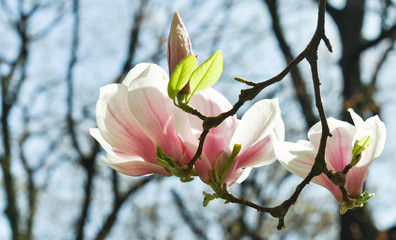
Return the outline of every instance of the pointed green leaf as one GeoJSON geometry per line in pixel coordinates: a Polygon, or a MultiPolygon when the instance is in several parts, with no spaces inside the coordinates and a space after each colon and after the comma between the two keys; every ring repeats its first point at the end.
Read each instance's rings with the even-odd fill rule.
{"type": "Polygon", "coordinates": [[[171,99],[175,99],[176,96],[180,91],[188,82],[189,79],[191,75],[197,67],[197,60],[195,56],[196,55],[191,54],[183,59],[175,68],[170,78],[168,85],[168,94],[171,99]]]}
{"type": "Polygon", "coordinates": [[[220,181],[221,185],[223,183],[223,179],[225,175],[231,166],[236,156],[237,156],[241,149],[241,145],[239,144],[235,144],[232,151],[231,155],[226,161],[222,167],[221,172],[221,176],[220,181]]]}
{"type": "Polygon", "coordinates": [[[371,141],[370,135],[365,137],[360,140],[358,142],[357,140],[352,151],[353,156],[355,156],[363,152],[369,145],[371,141]]]}
{"type": "Polygon", "coordinates": [[[222,152],[217,160],[215,167],[215,174],[216,182],[221,184],[220,179],[218,174],[219,172],[220,167],[220,163],[222,158],[223,153],[222,152]]]}
{"type": "Polygon", "coordinates": [[[213,55],[197,68],[192,74],[190,78],[190,87],[192,95],[197,92],[201,91],[213,85],[220,77],[222,73],[223,69],[223,58],[220,50],[214,53],[213,55]]]}
{"type": "Polygon", "coordinates": [[[357,206],[361,205],[367,202],[370,198],[374,196],[374,193],[371,193],[365,192],[361,194],[357,200],[356,203],[357,206]]]}

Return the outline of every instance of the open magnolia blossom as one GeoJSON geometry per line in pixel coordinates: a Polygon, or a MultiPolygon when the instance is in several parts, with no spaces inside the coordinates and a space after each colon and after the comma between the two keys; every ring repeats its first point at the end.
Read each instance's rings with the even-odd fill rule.
{"type": "MultiPolygon", "coordinates": [[[[138,65],[129,72],[122,84],[109,84],[101,89],[96,111],[98,128],[90,129],[91,135],[100,143],[108,154],[100,159],[114,169],[126,175],[139,176],[156,173],[168,176],[172,174],[156,161],[156,147],[160,148],[165,155],[175,160],[179,168],[185,166],[195,153],[199,143],[199,137],[202,131],[202,121],[195,116],[185,113],[174,105],[171,99],[167,97],[167,87],[168,77],[162,68],[154,64],[143,63],[138,65]]],[[[200,177],[204,182],[209,183],[209,171],[213,170],[220,156],[220,169],[229,156],[235,144],[241,144],[241,150],[226,173],[223,182],[232,185],[244,173],[246,177],[249,171],[244,168],[261,166],[273,162],[275,158],[272,141],[283,140],[284,128],[277,100],[262,100],[253,105],[240,120],[233,116],[228,118],[216,128],[211,129],[206,138],[201,159],[196,162],[195,167],[200,177]]],[[[206,115],[213,116],[230,109],[231,105],[223,96],[212,88],[209,88],[192,96],[191,105],[206,115]]]]}
{"type": "MultiPolygon", "coordinates": [[[[361,196],[364,183],[368,175],[368,167],[381,153],[384,147],[386,136],[385,124],[376,116],[370,118],[365,121],[351,109],[349,109],[354,125],[331,118],[327,119],[332,137],[328,137],[325,155],[326,167],[333,172],[342,171],[351,161],[353,157],[353,151],[355,143],[360,140],[369,136],[371,141],[367,148],[361,153],[360,160],[350,169],[346,175],[346,179],[345,188],[348,194],[348,197],[351,202],[355,201],[361,196]]],[[[275,153],[280,162],[290,171],[296,175],[303,178],[307,176],[313,166],[316,154],[319,146],[321,134],[321,123],[319,122],[312,127],[307,134],[310,141],[301,140],[296,143],[286,142],[279,142],[275,143],[275,153]]],[[[343,197],[341,191],[324,173],[314,178],[312,181],[328,189],[334,196],[338,202],[344,206],[343,197]]],[[[359,206],[362,204],[357,204],[354,206],[359,206]]],[[[342,210],[344,212],[348,209],[342,210]]]]}
{"type": "MultiPolygon", "coordinates": [[[[201,157],[196,161],[195,166],[197,172],[202,181],[208,184],[213,183],[217,164],[217,175],[221,177],[221,172],[226,162],[230,157],[235,146],[241,146],[236,156],[233,156],[232,163],[228,170],[226,171],[220,184],[227,184],[229,187],[237,181],[242,182],[249,174],[251,167],[257,167],[269,164],[276,160],[272,142],[284,140],[284,126],[281,118],[279,106],[277,98],[272,100],[262,100],[254,104],[244,115],[240,121],[235,116],[229,117],[218,126],[210,130],[204,142],[203,151],[201,157]]],[[[211,88],[209,88],[193,96],[190,105],[197,109],[203,114],[207,116],[215,116],[232,108],[232,106],[225,97],[211,88]]],[[[176,124],[178,126],[192,130],[179,129],[181,133],[187,133],[190,135],[182,135],[183,139],[189,143],[188,148],[190,155],[194,154],[197,148],[199,136],[202,131],[202,121],[193,115],[188,115],[187,118],[177,118],[183,124],[176,124]]]]}
{"type": "Polygon", "coordinates": [[[110,84],[101,88],[99,98],[96,109],[96,115],[98,128],[89,129],[91,134],[102,146],[107,151],[107,156],[100,159],[116,170],[127,175],[138,176],[155,173],[170,176],[171,174],[161,165],[156,160],[156,147],[159,147],[168,156],[174,159],[179,166],[185,166],[191,158],[187,154],[185,145],[176,130],[174,123],[173,112],[178,110],[173,103],[168,97],[166,92],[168,80],[168,76],[162,68],[154,64],[141,63],[134,67],[128,74],[121,84],[110,84]]]}

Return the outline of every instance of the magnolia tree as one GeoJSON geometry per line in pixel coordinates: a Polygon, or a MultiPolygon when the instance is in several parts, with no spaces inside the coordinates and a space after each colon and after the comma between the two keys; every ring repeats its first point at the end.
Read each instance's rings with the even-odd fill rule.
{"type": "Polygon", "coordinates": [[[325,34],[324,24],[326,1],[322,0],[319,4],[317,27],[312,39],[306,47],[279,75],[262,82],[252,82],[238,77],[234,79],[245,84],[249,87],[241,91],[237,102],[233,105],[221,94],[210,87],[220,78],[223,71],[223,60],[221,51],[217,51],[199,66],[197,56],[193,54],[191,42],[186,29],[178,13],[173,15],[167,48],[167,56],[169,75],[158,65],[142,62],[131,69],[121,84],[110,84],[101,88],[96,108],[96,117],[98,128],[90,129],[90,133],[101,145],[108,154],[100,159],[118,172],[132,176],[140,176],[154,174],[179,177],[182,182],[192,181],[197,176],[213,189],[212,193],[203,192],[203,207],[215,199],[222,199],[226,202],[241,204],[269,214],[278,219],[278,230],[285,227],[284,219],[290,207],[295,204],[299,195],[305,186],[312,181],[328,189],[341,206],[339,213],[343,214],[350,209],[361,206],[374,195],[363,191],[363,186],[368,174],[368,167],[381,153],[384,147],[386,136],[385,124],[376,116],[370,118],[365,121],[352,110],[348,109],[355,125],[346,122],[326,117],[320,93],[320,82],[317,63],[318,46],[322,41],[331,53],[332,47],[325,34]],[[236,113],[244,103],[253,99],[265,88],[280,81],[297,65],[305,59],[310,64],[316,104],[320,120],[308,132],[309,141],[303,140],[294,143],[284,141],[285,129],[282,119],[278,99],[267,99],[258,101],[247,110],[241,119],[237,119],[236,113]],[[304,179],[296,187],[294,193],[280,205],[273,207],[259,205],[241,197],[234,196],[229,190],[232,185],[244,181],[248,176],[251,168],[258,168],[272,163],[278,159],[290,172],[304,179]]]}

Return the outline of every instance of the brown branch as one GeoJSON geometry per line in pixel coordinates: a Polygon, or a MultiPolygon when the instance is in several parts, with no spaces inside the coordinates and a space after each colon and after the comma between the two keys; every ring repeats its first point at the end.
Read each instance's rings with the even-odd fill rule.
{"type": "Polygon", "coordinates": [[[145,8],[147,4],[148,1],[144,0],[140,0],[140,6],[138,10],[135,14],[133,21],[133,25],[131,29],[130,36],[130,40],[128,48],[128,55],[127,55],[122,68],[121,73],[121,75],[114,81],[117,83],[121,82],[122,79],[125,74],[131,69],[133,65],[133,61],[135,56],[135,52],[137,47],[141,27],[145,12],[145,8]]]}
{"type": "Polygon", "coordinates": [[[66,98],[67,110],[66,116],[67,130],[69,131],[72,142],[73,148],[77,152],[80,164],[83,168],[87,176],[84,188],[85,192],[82,204],[80,217],[78,218],[76,226],[76,239],[80,240],[84,239],[84,229],[88,215],[88,212],[90,204],[90,200],[92,192],[93,179],[95,175],[95,170],[94,166],[95,160],[95,155],[94,151],[90,156],[85,157],[82,151],[78,142],[76,129],[75,128],[75,121],[73,118],[74,100],[73,71],[78,58],[77,54],[79,46],[79,20],[80,16],[79,9],[79,0],[73,0],[72,4],[73,24],[72,33],[72,37],[71,54],[67,70],[67,75],[66,79],[67,83],[67,100],[66,98]]]}
{"type": "MultiPolygon", "coordinates": [[[[184,223],[188,225],[192,231],[197,237],[199,239],[209,239],[206,235],[204,230],[200,228],[197,224],[197,221],[194,221],[193,217],[192,217],[191,213],[189,213],[181,197],[176,191],[172,189],[171,192],[172,196],[177,207],[177,209],[181,216],[184,221],[184,223]]],[[[199,224],[204,228],[206,227],[201,225],[203,224],[199,224]]]]}
{"type": "MultiPolygon", "coordinates": [[[[28,43],[27,32],[27,23],[29,19],[20,9],[17,23],[12,25],[16,31],[21,41],[20,47],[15,59],[9,64],[10,70],[6,76],[1,76],[1,107],[2,111],[1,118],[2,141],[4,152],[0,157],[0,162],[5,188],[6,201],[5,214],[10,224],[11,230],[11,238],[15,240],[20,238],[19,214],[16,202],[15,178],[12,174],[11,169],[12,152],[11,151],[11,135],[9,123],[9,115],[16,102],[17,95],[26,77],[27,62],[28,52],[27,47],[28,43]],[[15,76],[17,69],[21,69],[19,77],[15,76]]],[[[8,5],[4,4],[1,6],[5,7],[8,5]]]]}
{"type": "Polygon", "coordinates": [[[2,113],[1,117],[2,131],[2,141],[4,149],[4,153],[1,157],[0,160],[5,189],[6,199],[5,213],[7,217],[11,227],[11,239],[16,240],[19,238],[19,214],[17,210],[16,201],[16,195],[15,190],[14,177],[11,172],[11,148],[10,129],[8,123],[8,118],[11,107],[9,103],[7,103],[4,95],[2,95],[2,113]]]}
{"type": "Polygon", "coordinates": [[[67,122],[67,127],[70,132],[71,137],[73,146],[80,156],[82,156],[82,152],[79,146],[77,138],[77,134],[75,130],[75,122],[73,118],[73,112],[74,106],[73,101],[74,97],[73,74],[74,67],[77,62],[77,54],[79,46],[79,17],[80,19],[79,12],[79,0],[73,0],[72,7],[73,21],[72,36],[71,53],[70,58],[67,69],[67,74],[66,78],[67,86],[67,94],[66,92],[67,98],[66,100],[67,108],[66,118],[67,122]]]}
{"type": "MultiPolygon", "coordinates": [[[[297,65],[291,72],[291,78],[294,86],[295,92],[296,97],[302,109],[303,114],[305,118],[306,126],[307,129],[313,125],[318,121],[312,110],[312,102],[307,92],[304,80],[297,65]]],[[[278,12],[278,0],[262,0],[267,4],[270,14],[272,21],[272,28],[281,50],[283,54],[285,60],[288,65],[293,58],[293,57],[289,46],[284,36],[279,17],[278,12]]]]}
{"type": "Polygon", "coordinates": [[[376,67],[371,81],[371,85],[374,86],[375,86],[377,81],[378,75],[380,71],[384,65],[384,63],[385,63],[389,53],[394,50],[394,45],[396,40],[396,36],[395,36],[390,40],[392,40],[382,56],[376,65],[376,67]]]}
{"type": "Polygon", "coordinates": [[[364,51],[374,46],[375,46],[383,40],[386,39],[391,38],[395,38],[396,34],[396,24],[393,25],[393,26],[388,29],[382,31],[378,37],[372,40],[368,41],[367,41],[361,44],[357,54],[359,54],[364,51]]]}
{"type": "MultiPolygon", "coordinates": [[[[24,234],[24,238],[29,239],[33,239],[32,235],[33,229],[34,215],[35,217],[37,198],[37,188],[33,178],[34,176],[34,171],[32,167],[30,167],[27,161],[25,154],[24,154],[22,149],[20,151],[20,158],[22,162],[23,167],[26,173],[27,181],[28,181],[27,185],[27,189],[28,193],[27,192],[28,202],[28,211],[29,211],[26,223],[26,233],[24,234]]],[[[24,140],[20,143],[20,148],[22,148],[22,144],[23,144],[24,140]]]]}

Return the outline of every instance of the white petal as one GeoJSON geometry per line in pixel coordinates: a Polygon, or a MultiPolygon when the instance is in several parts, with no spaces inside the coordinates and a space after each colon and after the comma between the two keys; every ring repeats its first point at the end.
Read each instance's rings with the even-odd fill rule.
{"type": "Polygon", "coordinates": [[[316,152],[314,149],[299,144],[288,142],[275,142],[274,145],[275,154],[278,159],[289,171],[298,176],[302,178],[306,177],[310,171],[313,165],[315,160],[316,152]]]}
{"type": "Polygon", "coordinates": [[[370,144],[366,150],[362,152],[362,157],[358,164],[358,166],[368,165],[374,160],[381,154],[385,144],[386,136],[386,131],[385,124],[380,120],[378,116],[374,116],[365,121],[358,129],[355,136],[354,141],[362,139],[363,137],[370,136],[371,140],[370,144]]]}
{"type": "Polygon", "coordinates": [[[153,64],[142,63],[137,65],[132,69],[130,71],[127,76],[122,83],[128,87],[129,91],[140,88],[147,87],[152,87],[156,88],[160,91],[167,97],[167,86],[169,78],[164,69],[157,65],[153,64]]]}
{"type": "Polygon", "coordinates": [[[348,111],[350,114],[355,126],[356,127],[358,128],[364,124],[364,122],[362,118],[357,114],[356,114],[352,108],[349,108],[348,111]]]}
{"type": "Polygon", "coordinates": [[[97,140],[100,145],[104,148],[106,152],[116,152],[117,150],[112,147],[102,136],[98,128],[90,128],[89,131],[91,136],[97,140]]]}
{"type": "Polygon", "coordinates": [[[281,120],[278,120],[276,125],[274,129],[274,132],[276,139],[274,140],[279,141],[284,141],[285,133],[285,128],[284,123],[282,118],[279,119],[281,120]]]}
{"type": "Polygon", "coordinates": [[[253,168],[245,168],[243,171],[242,175],[235,181],[238,183],[242,183],[249,175],[252,169],[253,168]]]}
{"type": "Polygon", "coordinates": [[[164,167],[158,164],[143,161],[143,160],[138,158],[134,159],[135,158],[124,159],[110,153],[108,153],[106,157],[101,157],[101,161],[107,164],[112,168],[117,171],[126,175],[133,176],[140,176],[149,175],[155,173],[167,176],[172,175],[164,169],[164,167]]]}
{"type": "Polygon", "coordinates": [[[230,147],[236,144],[241,144],[242,148],[241,153],[251,146],[253,146],[257,142],[266,137],[273,132],[275,127],[279,122],[277,121],[282,121],[280,113],[279,104],[277,98],[272,100],[262,100],[256,103],[244,114],[235,131],[234,135],[231,140],[230,147]]]}

